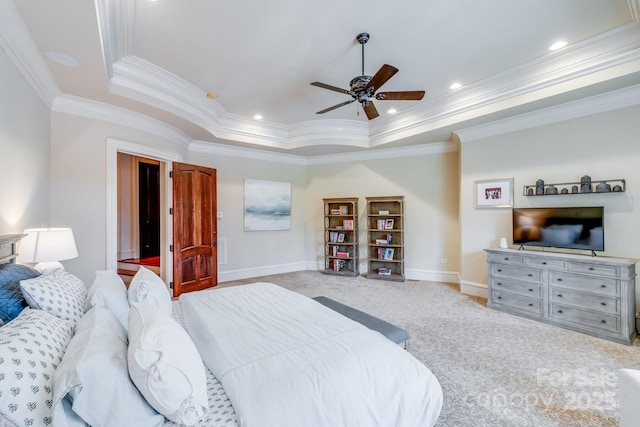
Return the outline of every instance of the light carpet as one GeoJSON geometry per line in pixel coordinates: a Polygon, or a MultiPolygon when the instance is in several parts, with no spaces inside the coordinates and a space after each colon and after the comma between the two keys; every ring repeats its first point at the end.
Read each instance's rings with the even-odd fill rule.
{"type": "Polygon", "coordinates": [[[640,345],[638,339],[631,347],[488,309],[483,300],[471,298],[460,293],[457,285],[424,281],[395,282],[328,275],[318,272],[304,271],[223,283],[220,287],[260,281],[268,281],[310,297],[323,295],[388,321],[407,330],[411,336],[409,352],[433,371],[441,383],[444,395],[444,403],[437,427],[486,426],[618,426],[619,412],[617,371],[622,368],[640,368],[640,345]]]}

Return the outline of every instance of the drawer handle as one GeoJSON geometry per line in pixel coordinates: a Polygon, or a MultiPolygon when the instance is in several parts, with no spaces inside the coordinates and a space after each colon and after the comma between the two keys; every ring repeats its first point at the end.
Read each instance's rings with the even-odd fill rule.
{"type": "Polygon", "coordinates": [[[501,282],[497,282],[496,285],[498,286],[502,286],[502,283],[501,282]]]}
{"type": "Polygon", "coordinates": [[[533,289],[531,288],[528,289],[529,292],[533,292],[533,289]]]}
{"type": "Polygon", "coordinates": [[[560,282],[562,281],[562,278],[558,278],[557,281],[560,282]]]}
{"type": "Polygon", "coordinates": [[[601,323],[605,324],[608,322],[605,320],[601,320],[601,323]]]}
{"type": "Polygon", "coordinates": [[[606,306],[608,304],[605,302],[601,302],[602,307],[603,306],[606,306]]]}
{"type": "Polygon", "coordinates": [[[501,269],[497,269],[498,272],[502,272],[502,270],[501,269]]]}
{"type": "Polygon", "coordinates": [[[592,271],[594,270],[594,267],[589,267],[589,270],[592,271]]]}
{"type": "Polygon", "coordinates": [[[601,288],[606,288],[606,286],[607,285],[603,284],[602,283],[601,288]]]}
{"type": "Polygon", "coordinates": [[[529,303],[528,306],[533,307],[533,304],[531,303],[529,303]]]}
{"type": "Polygon", "coordinates": [[[562,298],[564,296],[562,294],[558,294],[557,296],[558,298],[562,298]]]}
{"type": "Polygon", "coordinates": [[[532,277],[534,275],[530,273],[529,272],[528,277],[532,277]]]}
{"type": "Polygon", "coordinates": [[[548,263],[544,261],[543,260],[542,265],[546,265],[548,263]]]}
{"type": "Polygon", "coordinates": [[[564,312],[562,310],[558,310],[557,313],[561,314],[564,312]]]}
{"type": "Polygon", "coordinates": [[[509,260],[509,257],[505,257],[504,260],[507,261],[509,260]]]}

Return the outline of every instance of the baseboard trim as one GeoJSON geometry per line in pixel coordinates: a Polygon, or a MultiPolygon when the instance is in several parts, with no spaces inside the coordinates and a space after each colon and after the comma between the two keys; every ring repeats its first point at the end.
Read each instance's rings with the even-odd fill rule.
{"type": "Polygon", "coordinates": [[[457,272],[443,271],[429,270],[409,269],[405,269],[405,278],[408,280],[435,281],[436,282],[454,283],[459,284],[460,282],[460,277],[457,272]]]}
{"type": "Polygon", "coordinates": [[[315,263],[299,262],[297,263],[283,264],[236,270],[220,271],[218,273],[218,282],[221,283],[236,280],[246,279],[256,277],[300,271],[309,270],[317,270],[315,263]]]}
{"type": "Polygon", "coordinates": [[[487,299],[488,295],[488,289],[486,284],[479,283],[466,281],[460,281],[460,293],[479,297],[487,299]]]}
{"type": "MultiPolygon", "coordinates": [[[[266,266],[245,269],[224,271],[219,271],[218,276],[218,282],[222,283],[230,281],[270,275],[309,270],[322,271],[324,264],[313,262],[300,262],[296,263],[266,266]]],[[[460,277],[457,272],[429,270],[411,269],[405,269],[405,277],[407,280],[430,281],[460,284],[460,277]]],[[[364,269],[360,274],[367,273],[364,269]]]]}

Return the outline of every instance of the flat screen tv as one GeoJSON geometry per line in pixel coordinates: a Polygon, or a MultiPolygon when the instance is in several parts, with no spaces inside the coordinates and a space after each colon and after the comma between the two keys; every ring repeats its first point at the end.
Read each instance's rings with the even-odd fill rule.
{"type": "Polygon", "coordinates": [[[561,207],[539,208],[513,208],[513,241],[515,245],[577,249],[595,251],[604,251],[604,207],[561,207]]]}

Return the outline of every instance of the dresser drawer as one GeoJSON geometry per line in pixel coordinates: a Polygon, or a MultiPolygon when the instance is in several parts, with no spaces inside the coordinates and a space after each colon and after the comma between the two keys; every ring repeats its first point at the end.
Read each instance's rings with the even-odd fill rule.
{"type": "Polygon", "coordinates": [[[620,277],[620,272],[619,268],[615,266],[597,265],[587,263],[571,262],[567,262],[567,270],[572,272],[593,274],[601,276],[602,275],[612,277],[620,277]]]}
{"type": "Polygon", "coordinates": [[[564,305],[552,303],[549,315],[552,319],[561,321],[570,324],[578,324],[613,332],[620,332],[620,317],[609,315],[602,313],[587,311],[564,305]]]}
{"type": "Polygon", "coordinates": [[[543,258],[539,258],[534,257],[530,258],[525,258],[525,265],[534,267],[543,268],[548,268],[562,270],[566,270],[566,261],[562,260],[543,258]]]}
{"type": "Polygon", "coordinates": [[[620,313],[619,300],[613,297],[604,296],[592,294],[588,294],[578,291],[557,287],[552,287],[550,290],[551,303],[568,304],[566,305],[578,306],[587,310],[591,310],[614,315],[619,315],[620,313]]]}
{"type": "Polygon", "coordinates": [[[542,270],[538,269],[520,266],[501,264],[493,264],[491,272],[495,276],[505,277],[539,283],[542,283],[542,270]]]}
{"type": "Polygon", "coordinates": [[[541,300],[508,292],[504,292],[497,290],[493,290],[491,294],[491,302],[505,307],[508,307],[536,314],[542,314],[542,309],[541,300]]]}
{"type": "Polygon", "coordinates": [[[525,261],[525,257],[520,255],[504,254],[493,253],[489,255],[489,261],[494,262],[505,264],[524,265],[525,261]]]}
{"type": "Polygon", "coordinates": [[[496,277],[494,277],[491,284],[491,288],[497,290],[503,290],[529,296],[531,297],[540,298],[542,297],[542,288],[541,284],[537,283],[532,283],[522,282],[496,277]]]}
{"type": "Polygon", "coordinates": [[[584,292],[588,292],[617,297],[619,294],[619,283],[616,279],[595,277],[562,272],[550,271],[549,274],[549,285],[555,287],[560,287],[578,290],[584,292]]]}

